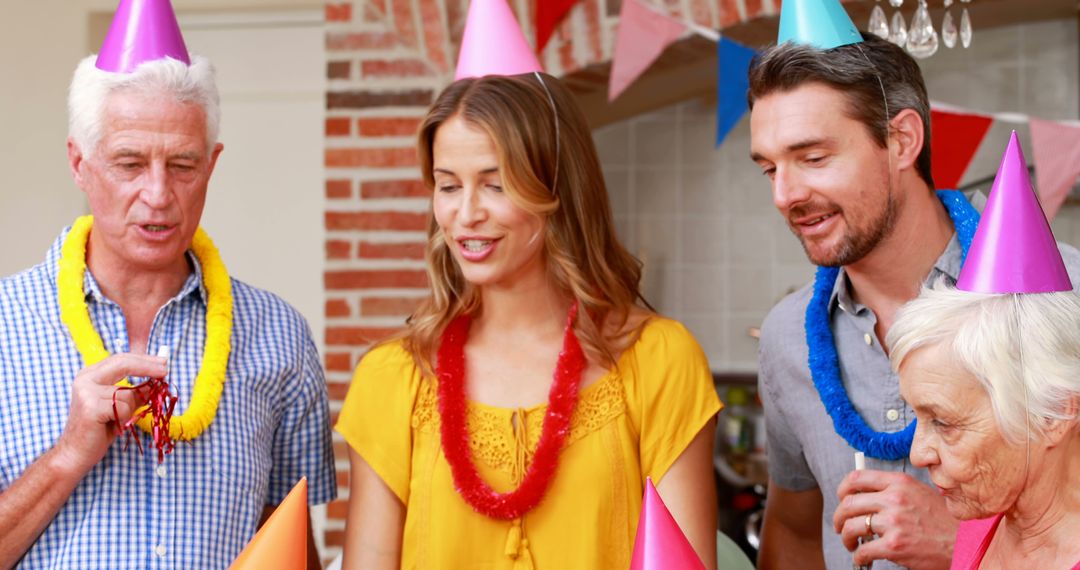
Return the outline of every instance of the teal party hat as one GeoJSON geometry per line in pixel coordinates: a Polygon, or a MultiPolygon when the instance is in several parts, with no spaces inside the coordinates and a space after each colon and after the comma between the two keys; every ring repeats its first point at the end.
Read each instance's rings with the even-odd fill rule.
{"type": "Polygon", "coordinates": [[[861,35],[838,0],[783,0],[782,4],[777,45],[789,41],[799,44],[809,45],[824,50],[863,41],[861,35]]]}

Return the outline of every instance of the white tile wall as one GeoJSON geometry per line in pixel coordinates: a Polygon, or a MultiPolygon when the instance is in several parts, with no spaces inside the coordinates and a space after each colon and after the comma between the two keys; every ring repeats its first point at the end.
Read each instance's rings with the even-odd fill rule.
{"type": "MultiPolygon", "coordinates": [[[[689,101],[597,130],[595,138],[603,165],[619,233],[625,244],[645,262],[644,294],[660,311],[685,323],[697,337],[716,371],[752,371],[756,369],[756,341],[747,334],[780,298],[810,280],[814,272],[797,241],[772,206],[768,181],[749,159],[749,124],[744,118],[719,148],[714,148],[715,115],[714,102],[689,101]]],[[[970,50],[945,50],[922,63],[931,99],[987,112],[1019,112],[1049,119],[1076,119],[1078,110],[1078,42],[1076,21],[1072,19],[987,30],[976,29],[970,50]]],[[[1019,132],[1030,160],[1031,152],[1026,125],[994,124],[969,169],[964,183],[994,174],[1011,128],[1019,132]]],[[[1066,204],[1053,223],[1058,240],[1080,244],[1080,207],[1066,204]]]]}

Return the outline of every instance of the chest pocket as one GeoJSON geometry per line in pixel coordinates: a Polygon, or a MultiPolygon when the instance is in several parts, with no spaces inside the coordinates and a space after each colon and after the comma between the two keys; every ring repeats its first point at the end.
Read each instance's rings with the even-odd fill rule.
{"type": "Polygon", "coordinates": [[[242,380],[228,378],[225,383],[217,413],[211,427],[197,441],[206,438],[202,444],[206,445],[213,471],[229,486],[251,495],[261,501],[265,501],[272,464],[272,451],[278,418],[271,401],[267,394],[254,390],[242,380]]]}

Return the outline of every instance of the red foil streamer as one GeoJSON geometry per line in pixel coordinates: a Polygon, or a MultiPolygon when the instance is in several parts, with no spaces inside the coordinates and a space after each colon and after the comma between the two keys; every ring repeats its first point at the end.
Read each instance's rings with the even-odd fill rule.
{"type": "Polygon", "coordinates": [[[176,442],[170,437],[170,422],[179,397],[172,394],[166,381],[161,378],[153,378],[136,386],[122,386],[113,395],[114,420],[117,425],[119,434],[125,437],[124,449],[126,450],[131,440],[135,442],[137,449],[143,453],[136,423],[149,414],[151,418],[151,436],[154,448],[158,451],[158,463],[164,462],[164,457],[172,452],[176,442]],[[116,405],[116,396],[122,390],[134,391],[139,398],[145,401],[146,405],[125,422],[120,421],[116,405]]]}

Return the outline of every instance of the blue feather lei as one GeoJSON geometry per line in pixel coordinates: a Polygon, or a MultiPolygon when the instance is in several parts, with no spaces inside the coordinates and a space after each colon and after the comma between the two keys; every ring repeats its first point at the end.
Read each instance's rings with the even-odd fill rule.
{"type": "MultiPolygon", "coordinates": [[[[909,455],[916,425],[914,420],[904,430],[897,432],[876,432],[869,427],[852,405],[841,379],[839,360],[829,319],[829,302],[840,269],[836,267],[818,267],[816,274],[812,298],[805,312],[805,329],[809,352],[808,362],[813,382],[838,434],[853,448],[863,452],[868,456],[884,460],[899,460],[909,455]]],[[[979,214],[959,191],[941,190],[936,193],[945,207],[954,225],[962,250],[962,260],[966,256],[979,221],[979,214]]]]}

